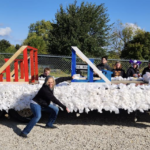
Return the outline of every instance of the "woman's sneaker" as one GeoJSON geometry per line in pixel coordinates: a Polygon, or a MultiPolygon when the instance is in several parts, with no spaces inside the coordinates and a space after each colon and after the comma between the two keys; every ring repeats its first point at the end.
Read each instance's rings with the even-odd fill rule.
{"type": "Polygon", "coordinates": [[[19,136],[24,137],[22,138],[27,138],[27,135],[22,132],[21,132],[19,136]]]}
{"type": "Polygon", "coordinates": [[[45,126],[45,128],[50,129],[55,129],[59,127],[54,126],[45,126]]]}

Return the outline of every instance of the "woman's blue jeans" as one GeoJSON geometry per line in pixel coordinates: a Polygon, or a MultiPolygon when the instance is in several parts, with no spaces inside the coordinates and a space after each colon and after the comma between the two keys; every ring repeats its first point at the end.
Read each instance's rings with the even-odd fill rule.
{"type": "Polygon", "coordinates": [[[31,103],[30,105],[31,109],[32,112],[34,117],[33,117],[26,127],[24,129],[22,132],[27,135],[32,129],[39,120],[40,120],[41,116],[41,111],[45,111],[51,114],[50,115],[50,116],[47,123],[46,122],[46,126],[51,127],[53,126],[53,124],[55,121],[57,117],[59,110],[60,109],[56,106],[52,104],[51,104],[47,107],[41,107],[40,105],[31,103]]]}

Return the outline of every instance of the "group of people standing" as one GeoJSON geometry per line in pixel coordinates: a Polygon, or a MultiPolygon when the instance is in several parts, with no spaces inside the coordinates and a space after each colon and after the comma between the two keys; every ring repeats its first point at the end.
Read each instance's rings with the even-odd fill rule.
{"type": "Polygon", "coordinates": [[[107,58],[105,55],[103,58],[102,56],[101,63],[97,65],[97,68],[100,70],[108,70],[113,72],[112,77],[116,77],[120,76],[124,78],[131,77],[138,77],[143,76],[146,72],[150,72],[150,61],[149,59],[148,66],[149,67],[144,68],[144,70],[140,74],[139,67],[141,63],[140,61],[134,60],[130,60],[129,62],[131,65],[128,69],[126,73],[125,71],[122,67],[121,62],[117,61],[115,64],[113,69],[110,68],[107,62],[107,58]]]}

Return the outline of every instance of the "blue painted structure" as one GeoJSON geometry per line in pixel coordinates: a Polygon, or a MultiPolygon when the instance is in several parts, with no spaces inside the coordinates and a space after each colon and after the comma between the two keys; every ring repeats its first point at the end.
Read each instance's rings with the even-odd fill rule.
{"type": "MultiPolygon", "coordinates": [[[[70,82],[106,82],[102,79],[98,80],[93,80],[93,70],[88,64],[88,68],[87,79],[85,80],[80,80],[74,79],[70,82]]],[[[72,77],[75,73],[76,75],[76,53],[72,48],[72,57],[71,72],[72,77]]],[[[112,72],[107,70],[102,70],[102,72],[108,79],[109,80],[111,81],[111,76],[112,72]]],[[[94,59],[90,59],[91,62],[94,63],[94,59]]]]}

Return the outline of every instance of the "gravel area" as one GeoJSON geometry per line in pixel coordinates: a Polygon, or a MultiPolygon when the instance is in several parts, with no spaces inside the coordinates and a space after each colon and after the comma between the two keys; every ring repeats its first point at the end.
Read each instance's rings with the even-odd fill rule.
{"type": "Polygon", "coordinates": [[[107,112],[100,114],[94,111],[87,114],[82,114],[77,118],[75,113],[69,114],[64,112],[60,112],[55,124],[59,129],[46,129],[44,128],[48,115],[44,113],[42,118],[39,123],[35,126],[26,139],[19,137],[18,135],[23,128],[27,124],[18,122],[13,119],[6,116],[0,119],[0,150],[14,150],[12,149],[27,150],[59,150],[150,150],[150,118],[149,113],[139,114],[139,118],[138,122],[134,122],[134,114],[128,114],[125,112],[123,112],[119,115],[107,112]]]}

